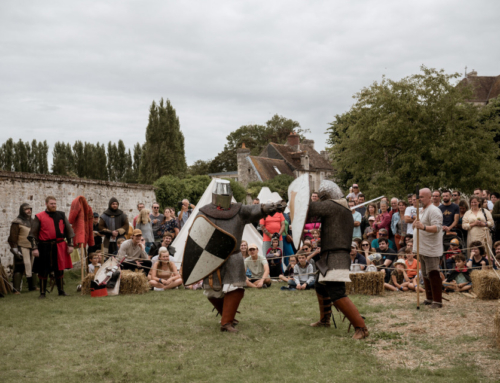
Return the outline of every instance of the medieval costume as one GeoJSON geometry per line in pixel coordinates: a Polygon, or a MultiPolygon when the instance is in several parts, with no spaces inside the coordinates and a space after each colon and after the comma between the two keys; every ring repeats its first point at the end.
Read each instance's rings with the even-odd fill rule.
{"type": "Polygon", "coordinates": [[[244,206],[240,203],[231,204],[232,194],[228,181],[222,180],[217,180],[212,199],[212,203],[201,207],[198,214],[205,217],[219,228],[231,234],[237,241],[234,251],[222,266],[205,278],[203,282],[204,293],[221,316],[221,331],[238,332],[233,326],[238,323],[235,318],[238,307],[244,295],[243,287],[247,284],[243,257],[240,251],[240,245],[245,225],[255,222],[266,216],[285,210],[286,204],[277,204],[248,205],[244,206]]]}
{"type": "Polygon", "coordinates": [[[127,215],[124,212],[117,208],[113,210],[112,205],[114,202],[118,203],[117,199],[113,197],[109,200],[108,209],[100,216],[99,225],[99,232],[105,235],[104,242],[104,249],[105,253],[114,254],[118,249],[116,241],[120,238],[125,238],[125,234],[127,234],[129,230],[129,223],[127,215]],[[112,232],[117,230],[118,234],[118,237],[113,237],[112,232]]]}
{"type": "Polygon", "coordinates": [[[32,224],[31,231],[28,237],[32,245],[33,250],[38,249],[39,255],[34,261],[33,272],[37,272],[40,282],[40,298],[45,298],[47,286],[47,278],[53,271],[56,281],[56,285],[60,296],[66,296],[63,287],[63,283],[64,269],[72,269],[72,263],[70,255],[68,252],[68,247],[72,247],[72,240],[74,236],[73,230],[64,212],[58,211],[47,211],[36,214],[32,224]]]}
{"type": "Polygon", "coordinates": [[[336,184],[331,181],[322,181],[319,190],[320,201],[311,202],[309,208],[309,215],[321,218],[322,225],[321,246],[321,254],[315,258],[317,268],[320,273],[316,280],[315,287],[320,309],[320,321],[310,325],[314,327],[330,327],[331,305],[335,306],[350,322],[355,329],[354,339],[363,339],[369,334],[364,321],[353,302],[346,295],[345,282],[349,281],[349,271],[351,262],[350,253],[354,225],[351,212],[346,206],[345,200],[341,201],[342,193],[336,184]]]}
{"type": "Polygon", "coordinates": [[[16,292],[20,292],[23,274],[26,274],[29,292],[36,290],[36,282],[33,276],[32,269],[34,258],[31,252],[32,246],[28,238],[31,228],[32,219],[31,216],[31,211],[32,207],[27,203],[20,205],[18,217],[11,223],[10,234],[8,238],[8,242],[11,248],[10,250],[14,257],[13,262],[14,266],[13,281],[13,286],[16,292]]]}

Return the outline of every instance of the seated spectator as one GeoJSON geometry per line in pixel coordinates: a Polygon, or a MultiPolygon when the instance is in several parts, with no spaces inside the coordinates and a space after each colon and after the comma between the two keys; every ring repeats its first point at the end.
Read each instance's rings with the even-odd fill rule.
{"type": "Polygon", "coordinates": [[[305,260],[307,259],[306,255],[300,252],[297,254],[298,262],[294,268],[294,275],[293,279],[288,281],[289,289],[306,290],[314,288],[314,283],[315,277],[313,271],[312,265],[305,260]]]}
{"type": "Polygon", "coordinates": [[[250,257],[247,257],[244,261],[245,269],[250,269],[251,275],[250,279],[247,277],[246,283],[247,287],[258,288],[265,288],[271,286],[271,280],[269,277],[269,266],[267,260],[263,257],[259,257],[258,252],[258,247],[254,244],[250,244],[249,249],[250,257]]]}
{"type": "Polygon", "coordinates": [[[310,264],[311,264],[313,268],[313,272],[316,272],[316,268],[315,261],[319,259],[320,251],[321,253],[321,249],[320,247],[316,247],[315,249],[312,248],[312,244],[310,240],[306,240],[305,239],[304,244],[297,254],[302,253],[306,255],[306,261],[310,264]]]}
{"type": "Polygon", "coordinates": [[[353,241],[351,245],[350,258],[351,256],[351,271],[355,270],[353,267],[354,264],[358,264],[361,271],[364,271],[366,267],[367,263],[366,258],[358,252],[358,248],[356,243],[353,241]]]}
{"type": "Polygon", "coordinates": [[[311,245],[312,243],[313,248],[317,247],[317,242],[320,241],[320,230],[318,229],[314,229],[312,233],[313,237],[311,240],[311,245]]]}
{"type": "Polygon", "coordinates": [[[498,242],[495,242],[493,252],[494,250],[494,255],[497,263],[500,263],[500,241],[496,241],[498,242]]]}
{"type": "Polygon", "coordinates": [[[288,283],[291,280],[293,280],[294,274],[294,268],[298,261],[296,256],[291,256],[289,259],[289,264],[287,268],[284,273],[279,276],[280,280],[288,283]]]}
{"type": "Polygon", "coordinates": [[[473,241],[470,245],[470,254],[471,256],[466,265],[468,269],[486,269],[489,263],[485,256],[485,251],[483,243],[480,241],[473,241]]]}
{"type": "MultiPolygon", "coordinates": [[[[243,240],[242,240],[240,245],[240,249],[243,259],[245,259],[249,257],[250,256],[248,250],[248,245],[247,241],[243,240]]],[[[251,277],[251,272],[247,267],[246,272],[246,277],[249,278],[251,277]]]]}
{"type": "Polygon", "coordinates": [[[389,238],[388,240],[388,231],[385,229],[383,228],[379,230],[379,232],[378,239],[374,239],[371,244],[372,247],[375,248],[379,247],[379,240],[382,238],[386,238],[388,241],[389,247],[395,251],[397,251],[397,248],[393,241],[392,242],[389,238]]]}
{"type": "Polygon", "coordinates": [[[380,246],[375,249],[376,252],[381,254],[383,267],[385,268],[386,275],[385,279],[386,283],[389,283],[391,274],[393,270],[393,263],[398,259],[396,252],[388,247],[388,239],[384,238],[380,238],[378,241],[380,246]]]}
{"type": "Polygon", "coordinates": [[[458,292],[470,290],[472,286],[471,278],[469,274],[470,272],[467,267],[465,263],[465,256],[462,254],[456,254],[455,257],[455,267],[453,271],[449,274],[446,280],[443,284],[446,291],[454,291],[458,292]]]}
{"type": "Polygon", "coordinates": [[[269,265],[270,271],[270,277],[277,278],[282,271],[282,260],[283,254],[282,249],[279,248],[279,237],[273,236],[271,243],[272,247],[268,249],[266,256],[269,265]]]}
{"type": "Polygon", "coordinates": [[[363,238],[367,240],[371,243],[372,241],[376,239],[376,231],[374,227],[375,218],[374,216],[370,216],[368,219],[369,226],[366,227],[364,231],[363,238]]]}
{"type": "Polygon", "coordinates": [[[142,238],[144,239],[145,245],[145,250],[147,254],[154,243],[154,237],[150,214],[149,210],[144,208],[140,212],[138,218],[136,222],[136,228],[142,231],[142,238]]]}
{"type": "Polygon", "coordinates": [[[455,259],[456,254],[461,254],[461,251],[459,247],[460,245],[459,239],[455,238],[450,241],[450,245],[449,249],[445,252],[444,257],[445,255],[445,269],[446,267],[445,273],[447,274],[453,271],[454,267],[455,259]]]}
{"type": "MultiPolygon", "coordinates": [[[[406,272],[410,283],[408,284],[409,289],[416,291],[417,286],[420,286],[420,282],[420,278],[417,278],[417,265],[419,270],[421,270],[421,265],[417,261],[414,254],[412,249],[406,249],[405,254],[406,260],[405,258],[406,272]]],[[[421,287],[419,287],[421,293],[426,291],[421,287]]]]}
{"type": "Polygon", "coordinates": [[[89,255],[89,259],[91,263],[88,265],[89,273],[95,274],[98,271],[101,266],[101,261],[100,254],[98,253],[90,253],[89,255]]]}
{"type": "Polygon", "coordinates": [[[147,277],[150,267],[151,269],[151,262],[148,257],[145,251],[145,245],[143,241],[141,244],[142,236],[142,232],[138,229],[134,229],[132,239],[126,240],[122,243],[118,251],[117,258],[120,263],[123,259],[122,266],[123,270],[133,270],[138,269],[143,271],[147,277]]]}
{"type": "Polygon", "coordinates": [[[405,237],[405,242],[404,240],[405,245],[402,247],[401,248],[398,253],[405,254],[407,249],[413,250],[413,237],[411,234],[407,234],[405,237]]]}
{"type": "Polygon", "coordinates": [[[170,256],[166,248],[162,247],[159,251],[159,257],[158,261],[153,266],[149,278],[149,282],[150,286],[155,288],[156,291],[161,291],[167,289],[174,289],[182,284],[182,279],[174,263],[170,261],[170,256]]]}
{"type": "Polygon", "coordinates": [[[406,265],[404,260],[399,259],[395,262],[395,266],[390,275],[389,283],[384,283],[384,287],[388,290],[395,291],[408,291],[409,285],[410,283],[407,275],[405,269],[406,265]]]}
{"type": "Polygon", "coordinates": [[[119,250],[121,246],[126,240],[125,238],[119,238],[116,242],[116,244],[117,248],[115,252],[113,252],[113,255],[117,255],[119,250]]]}
{"type": "Polygon", "coordinates": [[[173,235],[170,233],[166,233],[163,237],[161,242],[156,242],[152,245],[150,250],[148,254],[149,258],[153,258],[158,255],[158,252],[161,247],[166,247],[171,255],[174,256],[176,252],[176,249],[171,244],[173,241],[173,235]]]}

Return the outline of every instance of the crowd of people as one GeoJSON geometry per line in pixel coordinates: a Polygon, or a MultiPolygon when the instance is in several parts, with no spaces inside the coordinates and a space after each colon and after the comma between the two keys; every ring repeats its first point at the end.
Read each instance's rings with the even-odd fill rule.
{"type": "MultiPolygon", "coordinates": [[[[95,245],[88,248],[88,271],[95,274],[110,255],[115,255],[125,270],[141,270],[146,274],[152,290],[159,291],[178,288],[183,285],[180,271],[174,261],[175,249],[172,242],[186,223],[194,207],[187,199],[179,203],[178,211],[173,207],[160,208],[160,203],[154,202],[149,210],[142,202],[137,205],[138,213],[131,224],[116,198],[111,198],[107,209],[101,214],[93,212],[93,232],[95,245]]],[[[409,194],[406,199],[382,197],[377,203],[364,204],[366,198],[355,183],[344,201],[351,210],[354,227],[351,248],[351,272],[385,271],[385,289],[400,292],[422,290],[423,280],[422,273],[418,274],[414,237],[414,223],[417,217],[417,195],[409,194]]],[[[442,222],[439,228],[443,246],[439,260],[439,275],[446,291],[468,291],[471,287],[470,272],[475,269],[496,267],[500,259],[500,194],[477,188],[471,198],[464,198],[459,191],[432,190],[432,204],[441,212],[442,222]]],[[[310,216],[301,233],[294,233],[289,214],[277,212],[262,219],[254,224],[264,238],[260,246],[241,241],[241,247],[247,278],[246,287],[259,289],[270,287],[273,280],[283,282],[281,289],[291,291],[313,289],[317,267],[313,258],[321,252],[321,219],[310,216]],[[302,246],[296,250],[293,244],[293,235],[303,235],[302,246]]],[[[16,294],[22,291],[22,279],[26,276],[29,291],[41,289],[41,296],[45,296],[47,275],[54,270],[60,295],[65,295],[62,284],[61,270],[45,268],[40,274],[36,269],[37,244],[45,242],[33,234],[33,225],[38,216],[32,217],[32,207],[23,203],[18,217],[12,222],[9,242],[14,258],[13,286],[16,294]],[[36,282],[36,273],[43,275],[40,282],[36,282]]],[[[65,238],[69,250],[73,251],[69,227],[57,236],[56,245],[65,238]]],[[[196,289],[201,288],[200,282],[185,288],[196,289]]],[[[318,201],[318,193],[312,193],[311,201],[318,201]]],[[[46,211],[55,198],[48,197],[46,211]]],[[[73,254],[72,261],[78,260],[78,255],[73,254]]],[[[64,223],[67,217],[59,217],[64,223]]],[[[256,198],[253,204],[260,204],[256,198]]]]}

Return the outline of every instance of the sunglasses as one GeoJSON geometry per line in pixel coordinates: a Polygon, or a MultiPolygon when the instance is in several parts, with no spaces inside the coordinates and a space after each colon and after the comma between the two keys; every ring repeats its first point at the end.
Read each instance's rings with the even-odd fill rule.
{"type": "Polygon", "coordinates": [[[254,248],[250,248],[249,251],[256,251],[258,250],[254,248]]]}
{"type": "Polygon", "coordinates": [[[159,209],[159,207],[153,207],[153,209],[159,209]]]}
{"type": "Polygon", "coordinates": [[[452,194],[453,197],[458,196],[458,194],[452,194]]]}
{"type": "Polygon", "coordinates": [[[362,247],[371,246],[369,244],[363,244],[361,245],[362,247]]]}

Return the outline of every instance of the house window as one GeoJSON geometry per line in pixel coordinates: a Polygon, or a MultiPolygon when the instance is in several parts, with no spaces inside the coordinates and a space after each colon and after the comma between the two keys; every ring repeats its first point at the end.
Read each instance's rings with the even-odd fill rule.
{"type": "Polygon", "coordinates": [[[281,173],[277,167],[275,166],[274,165],[274,169],[279,176],[281,173]]]}

